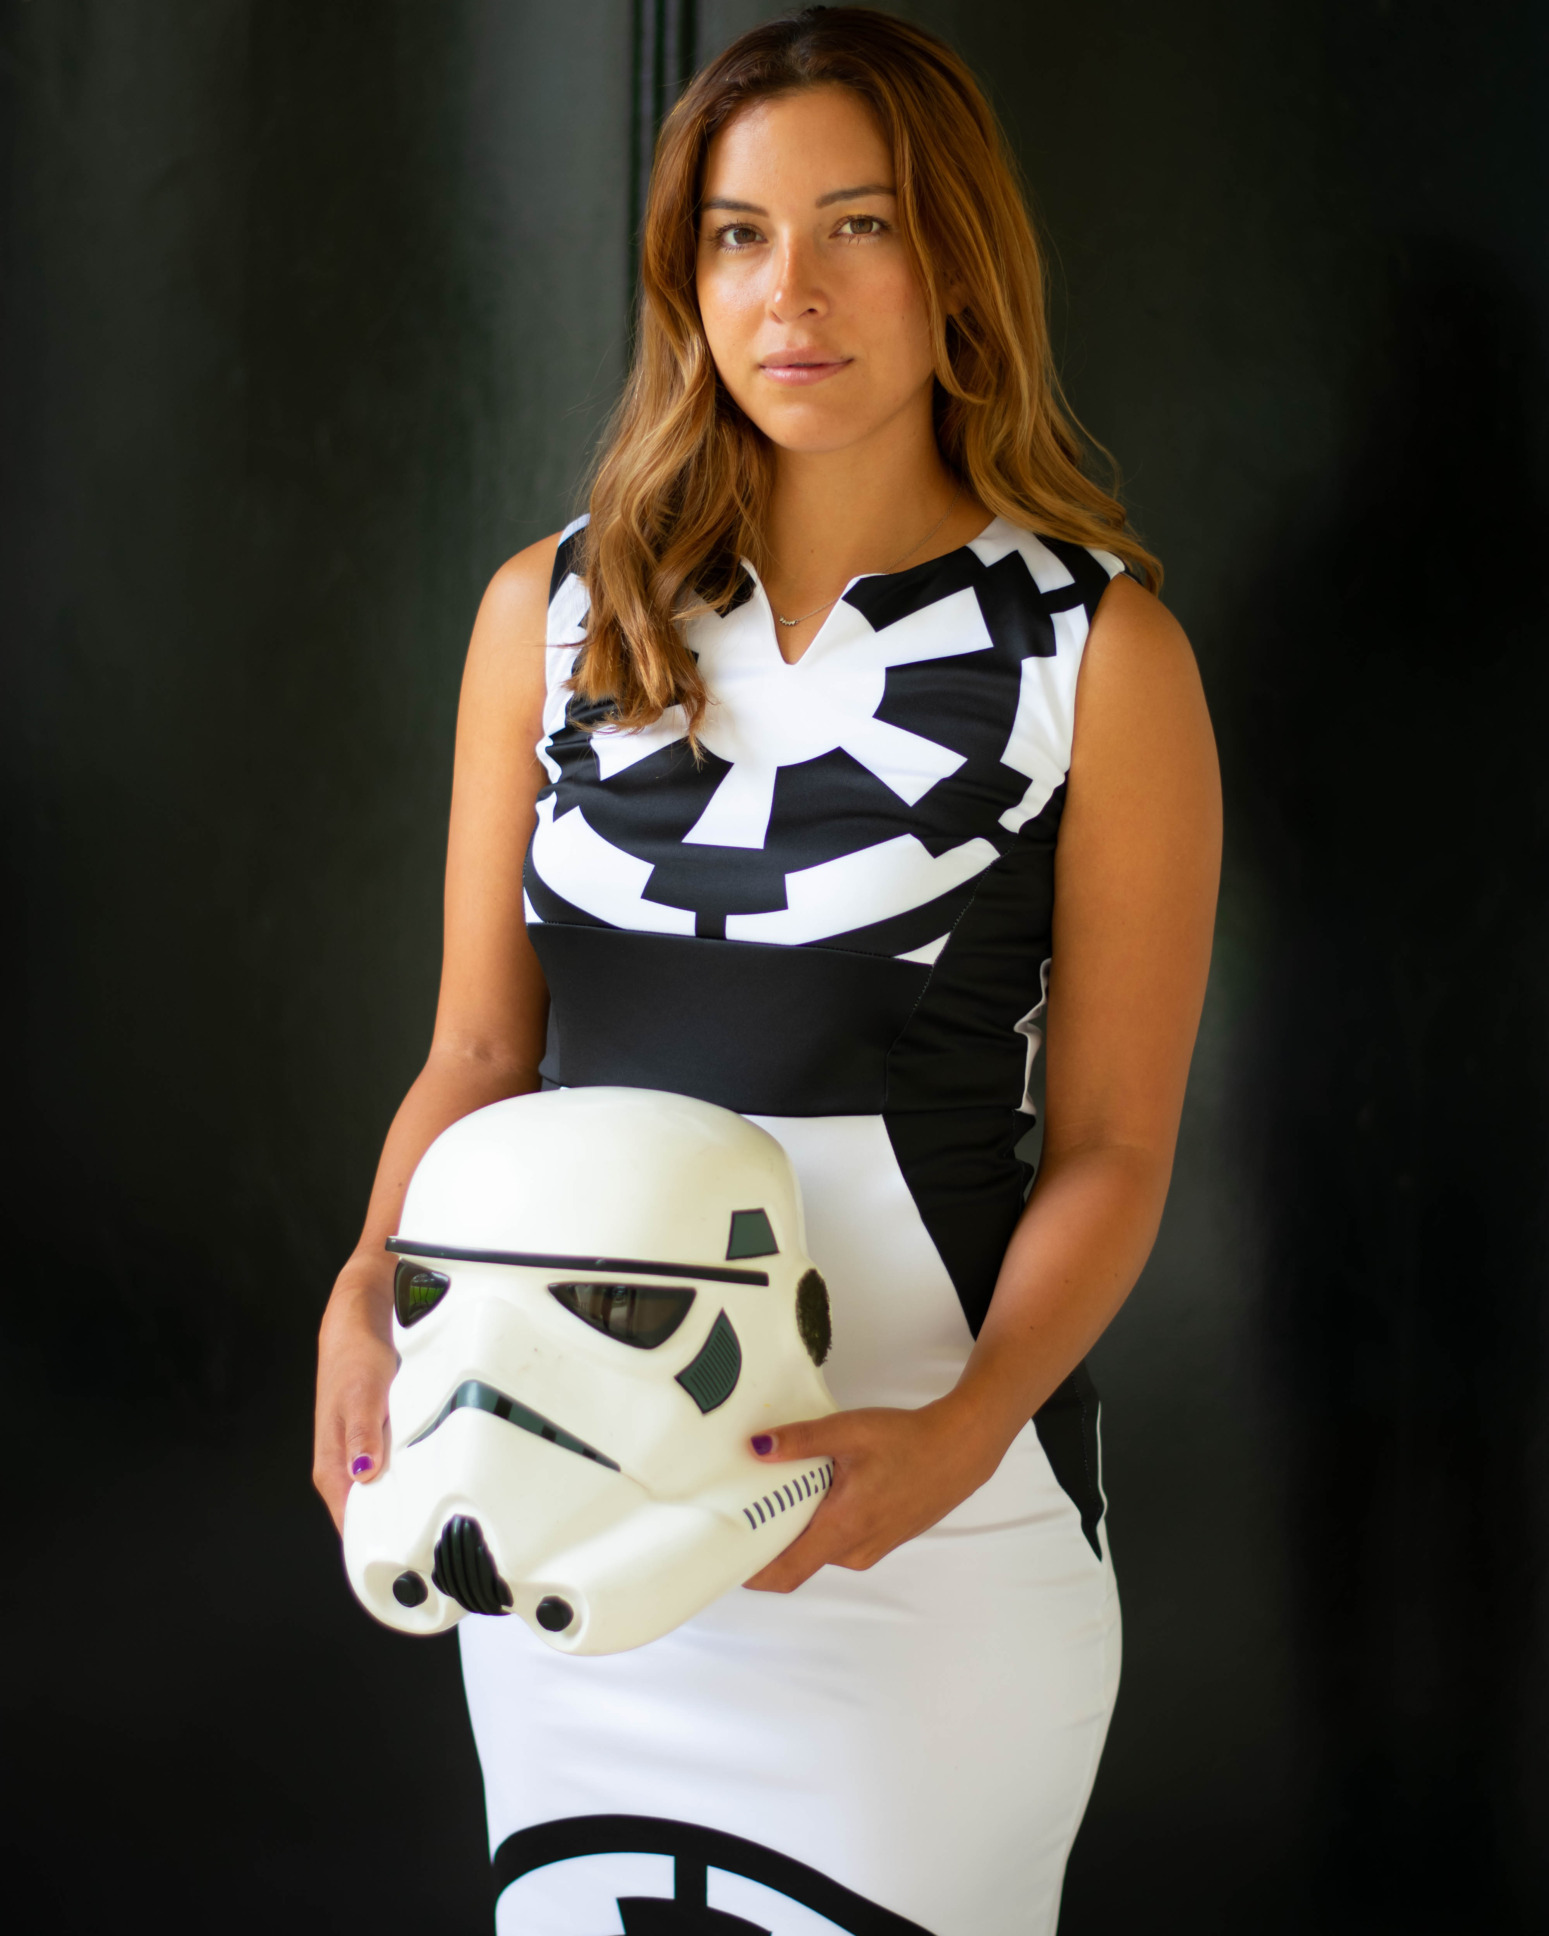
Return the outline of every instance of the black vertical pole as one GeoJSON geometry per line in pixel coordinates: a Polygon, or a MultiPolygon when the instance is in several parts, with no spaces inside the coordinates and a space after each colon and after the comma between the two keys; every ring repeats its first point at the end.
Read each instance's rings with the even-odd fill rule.
{"type": "Polygon", "coordinates": [[[631,209],[630,278],[632,305],[638,299],[639,247],[655,145],[660,125],[697,65],[697,0],[633,0],[633,75],[630,204],[631,209]]]}

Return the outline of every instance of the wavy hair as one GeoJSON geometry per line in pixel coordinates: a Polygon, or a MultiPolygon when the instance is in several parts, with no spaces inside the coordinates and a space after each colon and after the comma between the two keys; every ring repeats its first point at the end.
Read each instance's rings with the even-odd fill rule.
{"type": "Polygon", "coordinates": [[[660,130],[642,234],[640,305],[633,365],[594,472],[580,566],[591,598],[586,641],[573,683],[579,695],[628,728],[648,724],[670,705],[683,706],[691,738],[707,706],[706,688],[676,622],[693,611],[726,610],[738,587],[743,554],[763,568],[763,528],[774,474],[771,447],[719,383],[700,316],[696,291],[698,204],[707,149],[718,131],[753,101],[821,86],[842,85],[867,104],[892,151],[901,231],[918,265],[935,349],[935,427],[943,462],[988,510],[1026,528],[1114,553],[1155,589],[1161,566],[1128,528],[1122,503],[1089,476],[1083,461],[1097,446],[1081,432],[1064,401],[1051,354],[1042,258],[1016,171],[994,113],[968,68],[942,40],[907,22],[863,7],[813,8],[758,26],[737,39],[693,78],[660,130]],[[967,302],[949,316],[943,297],[955,285],[967,302]]]}

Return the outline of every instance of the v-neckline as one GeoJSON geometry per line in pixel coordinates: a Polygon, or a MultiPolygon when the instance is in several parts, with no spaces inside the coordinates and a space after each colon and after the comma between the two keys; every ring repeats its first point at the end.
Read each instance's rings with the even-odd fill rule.
{"type": "Polygon", "coordinates": [[[996,513],[981,531],[961,544],[920,563],[889,572],[860,573],[852,576],[832,602],[824,618],[797,658],[788,660],[781,648],[779,621],[760,575],[751,561],[744,555],[738,561],[751,580],[755,594],[768,616],[767,634],[782,665],[791,672],[804,663],[827,633],[840,607],[853,587],[866,580],[896,578],[952,558],[985,539],[1002,519],[996,513]]]}
{"type": "Polygon", "coordinates": [[[786,657],[781,645],[779,620],[760,576],[750,560],[743,558],[740,562],[752,581],[755,598],[767,615],[766,635],[782,665],[791,672],[804,663],[828,631],[849,590],[864,577],[882,574],[859,574],[851,578],[831,603],[823,619],[795,660],[786,657]]]}

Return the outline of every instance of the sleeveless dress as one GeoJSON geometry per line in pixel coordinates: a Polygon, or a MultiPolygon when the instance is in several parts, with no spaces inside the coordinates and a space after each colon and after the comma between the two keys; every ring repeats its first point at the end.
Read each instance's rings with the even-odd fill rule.
{"type": "MultiPolygon", "coordinates": [[[[1048,981],[1055,849],[1070,758],[1076,680],[1090,619],[1120,560],[995,521],[969,545],[911,570],[853,580],[798,663],[782,660],[768,598],[750,566],[731,610],[684,625],[713,699],[696,763],[676,711],[642,732],[600,728],[566,686],[584,633],[588,594],[575,570],[580,522],[562,535],[549,608],[543,790],[526,868],[527,922],[552,994],[547,1080],[563,1086],[615,1083],[683,1092],[744,1112],[780,1139],[800,1174],[810,1250],[831,1288],[835,1344],[825,1373],[840,1406],[919,1406],[951,1388],[969,1354],[1030,1178],[1015,1149],[1033,1119],[1029,1089],[1048,981]]],[[[863,1573],[829,1566],[790,1596],[735,1591],[668,1637],[627,1655],[582,1659],[549,1652],[517,1621],[469,1616],[460,1627],[465,1682],[484,1775],[500,1936],[1048,1936],[1117,1690],[1121,1631],[1101,1496],[1096,1394],[1078,1369],[1015,1440],[994,1477],[943,1521],[863,1573]]]]}

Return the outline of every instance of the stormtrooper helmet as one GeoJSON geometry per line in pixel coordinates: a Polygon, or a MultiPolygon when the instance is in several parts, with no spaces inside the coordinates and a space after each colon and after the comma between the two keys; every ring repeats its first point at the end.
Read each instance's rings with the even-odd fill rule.
{"type": "Polygon", "coordinates": [[[831,1335],[827,1288],[806,1254],[799,1186],[783,1148],[767,1133],[727,1109],[668,1093],[601,1087],[527,1094],[485,1107],[450,1127],[427,1149],[409,1186],[397,1235],[394,1334],[401,1362],[389,1393],[390,1451],[378,1479],[351,1489],[343,1527],[346,1568],[355,1594],[380,1621],[408,1633],[440,1633],[468,1613],[520,1617],[552,1648],[596,1655],[633,1648],[667,1632],[771,1561],[808,1523],[833,1475],[826,1459],[761,1466],[748,1444],[754,1433],[835,1410],[820,1370],[831,1335]]]}

